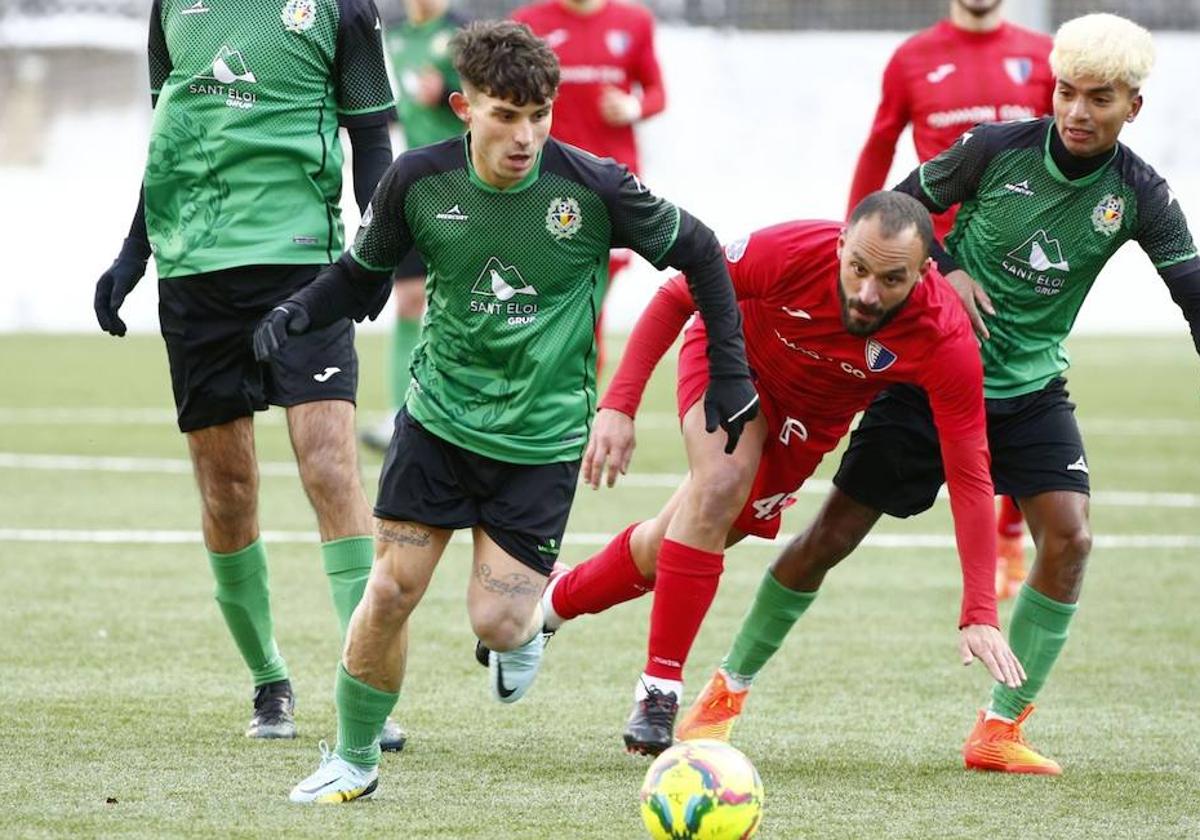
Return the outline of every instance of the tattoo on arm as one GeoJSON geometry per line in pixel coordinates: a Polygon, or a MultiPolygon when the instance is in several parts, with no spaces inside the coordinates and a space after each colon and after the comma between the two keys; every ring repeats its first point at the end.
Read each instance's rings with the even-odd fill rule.
{"type": "Polygon", "coordinates": [[[500,577],[493,577],[491,568],[487,563],[480,563],[475,572],[475,576],[488,592],[512,598],[522,597],[539,594],[545,584],[544,580],[536,580],[529,575],[522,573],[513,573],[500,577]]]}
{"type": "Polygon", "coordinates": [[[390,523],[382,521],[376,521],[376,536],[382,542],[421,547],[428,547],[431,542],[431,534],[429,530],[409,523],[390,523]]]}

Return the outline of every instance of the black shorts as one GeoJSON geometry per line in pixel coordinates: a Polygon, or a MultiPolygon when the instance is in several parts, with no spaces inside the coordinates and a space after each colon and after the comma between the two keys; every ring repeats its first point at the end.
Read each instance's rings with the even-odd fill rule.
{"type": "MultiPolygon", "coordinates": [[[[945,478],[936,429],[925,392],[913,386],[899,384],[884,391],[874,400],[853,433],[833,483],[854,500],[896,517],[909,517],[931,507],[945,478]]],[[[1082,440],[1064,379],[1056,378],[1039,391],[1013,398],[985,400],[992,476],[997,494],[1023,498],[1060,490],[1090,494],[1088,469],[1082,440]]]]}
{"type": "Polygon", "coordinates": [[[423,282],[427,273],[427,266],[420,253],[414,248],[409,251],[393,271],[393,279],[402,280],[420,278],[423,282]]]}
{"type": "Polygon", "coordinates": [[[304,335],[290,337],[280,354],[264,366],[255,361],[251,338],[260,319],[273,307],[314,278],[322,266],[247,266],[159,281],[159,313],[161,330],[167,349],[179,428],[184,432],[222,424],[266,409],[269,405],[290,406],[321,400],[355,401],[358,371],[353,322],[347,319],[304,335]]]}
{"type": "Polygon", "coordinates": [[[461,448],[429,432],[402,408],[396,416],[394,434],[381,471],[375,515],[383,519],[413,522],[444,529],[459,529],[479,525],[503,550],[541,575],[548,575],[559,553],[578,481],[579,460],[532,466],[503,462],[461,448]]]}

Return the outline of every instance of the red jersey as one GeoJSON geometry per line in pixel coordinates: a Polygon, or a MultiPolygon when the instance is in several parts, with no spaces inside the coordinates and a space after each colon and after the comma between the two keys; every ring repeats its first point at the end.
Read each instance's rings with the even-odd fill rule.
{"type": "MultiPolygon", "coordinates": [[[[726,247],[726,260],[743,315],[747,357],[757,376],[756,387],[792,425],[783,434],[803,433],[808,444],[830,451],[846,433],[855,414],[865,409],[880,390],[894,383],[918,384],[928,395],[941,446],[964,578],[962,624],[997,624],[994,593],[995,519],[980,355],[967,315],[956,293],[936,270],[923,277],[897,316],[868,338],[847,333],[843,321],[836,243],[843,224],[829,221],[794,221],[764,229],[726,247]]],[[[599,406],[634,415],[650,372],[695,310],[684,276],[666,282],[638,323],[619,368],[599,406]]]]}
{"type": "MultiPolygon", "coordinates": [[[[961,133],[975,124],[1043,116],[1051,112],[1054,83],[1048,60],[1053,41],[1049,36],[1007,23],[987,33],[968,32],[945,20],[908,38],[894,53],[884,71],[881,99],[869,137],[859,157],[850,193],[848,213],[866,195],[883,187],[893,159],[896,143],[905,126],[911,123],[917,156],[922,163],[952,145],[961,133]]],[[[952,228],[956,207],[935,217],[935,231],[940,239],[952,228]]]]}
{"type": "Polygon", "coordinates": [[[665,92],[660,68],[654,50],[654,17],[645,7],[610,1],[595,12],[585,14],[566,8],[560,0],[547,0],[514,10],[513,20],[527,24],[534,33],[545,40],[558,56],[561,67],[561,85],[553,107],[552,136],[602,157],[611,157],[637,173],[639,164],[633,125],[612,126],[601,117],[600,103],[603,92],[612,86],[630,94],[635,83],[640,88],[641,118],[649,118],[665,108],[665,92]]]}

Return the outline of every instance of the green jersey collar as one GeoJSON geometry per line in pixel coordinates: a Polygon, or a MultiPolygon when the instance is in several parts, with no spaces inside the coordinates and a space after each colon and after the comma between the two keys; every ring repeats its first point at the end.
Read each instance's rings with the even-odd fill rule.
{"type": "Polygon", "coordinates": [[[1056,130],[1054,120],[1050,118],[1044,144],[1044,164],[1051,175],[1055,180],[1065,185],[1073,187],[1086,187],[1098,181],[1107,170],[1109,165],[1116,156],[1119,149],[1119,144],[1115,145],[1107,161],[1093,172],[1077,179],[1070,179],[1063,174],[1053,159],[1050,148],[1051,132],[1056,130]]]}
{"type": "Polygon", "coordinates": [[[475,186],[487,192],[509,194],[521,192],[531,186],[538,178],[540,174],[540,165],[542,154],[540,150],[529,172],[523,179],[512,186],[504,189],[498,188],[485,182],[477,173],[474,168],[471,156],[470,132],[463,135],[463,139],[467,168],[470,182],[475,186]]]}

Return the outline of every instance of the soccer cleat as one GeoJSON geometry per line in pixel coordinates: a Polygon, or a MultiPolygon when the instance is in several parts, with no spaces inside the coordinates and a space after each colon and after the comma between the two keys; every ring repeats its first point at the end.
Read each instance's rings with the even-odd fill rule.
{"type": "Polygon", "coordinates": [[[314,773],[294,787],[289,796],[290,802],[302,804],[338,804],[369,796],[376,790],[378,782],[378,768],[364,768],[346,761],[328,749],[327,745],[323,740],[319,745],[321,752],[320,765],[314,773]]]}
{"type": "Polygon", "coordinates": [[[996,573],[996,595],[998,600],[1004,600],[1014,597],[1020,589],[1027,575],[1024,559],[1024,537],[1023,533],[1014,537],[998,536],[997,542],[998,550],[996,573]]]}
{"type": "Polygon", "coordinates": [[[627,753],[655,756],[670,747],[673,742],[673,731],[679,704],[675,692],[664,692],[656,686],[647,686],[646,697],[636,702],[627,723],[623,737],[627,753]]]}
{"type": "Polygon", "coordinates": [[[1033,711],[1035,707],[1030,703],[1013,723],[997,719],[987,719],[984,711],[979,712],[976,724],[963,747],[964,766],[968,769],[1029,774],[1060,775],[1062,771],[1058,763],[1035,752],[1027,743],[1020,727],[1033,711]]]}
{"type": "Polygon", "coordinates": [[[742,710],[749,689],[734,690],[729,687],[725,673],[719,668],[683,717],[676,729],[677,740],[712,739],[729,742],[732,728],[742,710]]]}
{"type": "Polygon", "coordinates": [[[546,641],[550,634],[538,633],[529,642],[511,651],[501,652],[489,651],[488,658],[489,680],[494,698],[503,703],[515,703],[523,697],[532,684],[540,667],[542,656],[546,641]]]}
{"type": "Polygon", "coordinates": [[[380,750],[391,752],[399,752],[403,750],[407,741],[407,734],[396,721],[390,717],[385,720],[380,737],[380,750]]]}
{"type": "Polygon", "coordinates": [[[294,695],[289,681],[286,679],[261,685],[256,688],[253,702],[254,706],[254,714],[245,733],[246,737],[269,739],[291,739],[296,737],[296,728],[293,715],[295,704],[294,695]]]}

